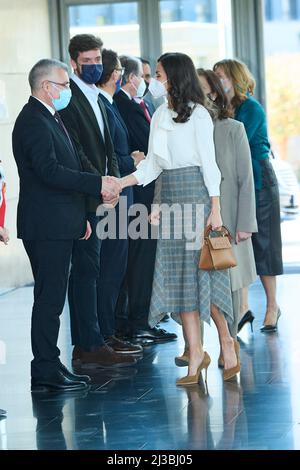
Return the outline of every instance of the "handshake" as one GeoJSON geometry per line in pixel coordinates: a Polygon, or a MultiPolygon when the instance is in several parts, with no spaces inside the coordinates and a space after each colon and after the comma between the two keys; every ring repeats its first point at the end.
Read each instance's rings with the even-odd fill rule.
{"type": "MultiPolygon", "coordinates": [[[[102,183],[101,194],[103,202],[103,206],[106,208],[113,208],[118,204],[120,194],[125,187],[130,186],[137,184],[136,178],[132,175],[129,175],[119,179],[115,177],[111,176],[102,176],[102,183]]],[[[135,151],[130,154],[134,161],[134,166],[137,167],[141,161],[145,159],[144,153],[140,151],[135,151]]]]}
{"type": "Polygon", "coordinates": [[[122,191],[121,179],[115,178],[117,177],[107,176],[103,176],[102,179],[102,183],[101,194],[103,202],[103,206],[107,208],[114,208],[117,204],[118,203],[120,194],[122,191]]]}

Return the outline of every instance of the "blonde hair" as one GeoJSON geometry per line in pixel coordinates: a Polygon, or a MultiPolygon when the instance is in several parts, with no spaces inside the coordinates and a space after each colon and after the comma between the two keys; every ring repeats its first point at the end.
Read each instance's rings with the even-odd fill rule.
{"type": "Polygon", "coordinates": [[[248,94],[253,95],[256,86],[256,82],[252,74],[246,64],[238,60],[234,59],[225,59],[218,62],[214,65],[213,70],[216,71],[218,67],[222,68],[225,74],[232,82],[235,94],[231,101],[231,105],[235,108],[247,99],[248,94]]]}

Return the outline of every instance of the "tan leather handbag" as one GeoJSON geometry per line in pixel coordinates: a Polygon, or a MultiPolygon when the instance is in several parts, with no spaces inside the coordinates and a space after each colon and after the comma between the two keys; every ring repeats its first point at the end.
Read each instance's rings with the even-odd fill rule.
{"type": "Polygon", "coordinates": [[[212,226],[210,225],[205,229],[204,236],[204,240],[202,248],[200,254],[199,264],[199,268],[205,270],[220,270],[230,268],[236,266],[237,262],[231,245],[232,237],[228,229],[223,225],[220,232],[214,232],[220,234],[220,236],[211,237],[210,234],[212,230],[212,226]]]}

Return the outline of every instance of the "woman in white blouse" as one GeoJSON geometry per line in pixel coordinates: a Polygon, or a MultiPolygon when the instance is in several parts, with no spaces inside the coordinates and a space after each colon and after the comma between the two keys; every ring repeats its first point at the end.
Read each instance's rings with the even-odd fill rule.
{"type": "MultiPolygon", "coordinates": [[[[162,55],[158,60],[155,79],[150,83],[149,89],[155,97],[167,95],[167,102],[159,107],[152,118],[149,142],[149,150],[146,159],[139,164],[135,173],[121,179],[123,187],[139,184],[147,185],[161,174],[160,236],[158,242],[149,319],[150,327],[164,316],[164,312],[172,312],[176,320],[180,319],[190,352],[188,375],[176,381],[177,385],[186,385],[198,383],[202,368],[206,371],[210,363],[210,357],[203,349],[201,344],[199,322],[199,313],[202,320],[210,322],[210,316],[223,315],[230,323],[233,317],[229,274],[228,270],[218,271],[203,271],[198,268],[199,253],[204,226],[210,224],[214,230],[218,230],[222,225],[219,200],[220,172],[216,164],[213,137],[213,122],[208,112],[203,105],[205,100],[192,60],[187,55],[180,53],[168,53],[162,55]],[[170,206],[179,209],[165,224],[170,206]],[[202,225],[199,225],[199,212],[202,208],[202,225]],[[186,223],[191,225],[190,232],[186,233],[186,223]],[[179,237],[178,226],[182,226],[179,237]],[[212,304],[216,307],[211,311],[212,304]]],[[[236,369],[239,363],[233,340],[228,343],[228,348],[223,351],[226,370],[236,369]]]]}

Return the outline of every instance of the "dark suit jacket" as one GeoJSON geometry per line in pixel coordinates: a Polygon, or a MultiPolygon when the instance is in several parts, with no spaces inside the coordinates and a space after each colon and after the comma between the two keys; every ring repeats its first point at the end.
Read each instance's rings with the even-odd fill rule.
{"type": "Polygon", "coordinates": [[[17,220],[18,237],[27,240],[41,240],[78,239],[84,234],[86,226],[86,203],[84,194],[96,197],[101,192],[101,176],[83,172],[80,160],[61,126],[43,104],[31,96],[28,102],[20,113],[16,121],[12,135],[14,156],[17,164],[20,180],[20,189],[17,220]]]}
{"type": "MultiPolygon", "coordinates": [[[[139,104],[132,100],[121,90],[114,96],[114,101],[115,101],[128,130],[130,138],[130,150],[131,152],[136,150],[143,151],[146,155],[148,151],[148,143],[150,131],[150,125],[144,114],[143,110],[139,104]]],[[[142,186],[134,186],[134,202],[146,205],[149,212],[150,210],[154,195],[154,188],[155,182],[153,182],[144,187],[142,186]]],[[[148,109],[151,116],[149,108],[148,109]]]]}
{"type": "Polygon", "coordinates": [[[107,114],[111,136],[113,141],[115,151],[118,158],[119,167],[121,176],[124,176],[132,173],[135,169],[134,165],[134,161],[130,154],[130,145],[129,134],[127,128],[121,115],[115,103],[111,104],[107,98],[104,95],[100,94],[100,97],[105,107],[107,114]]]}
{"type": "MultiPolygon", "coordinates": [[[[72,92],[72,97],[69,106],[61,111],[60,114],[66,127],[74,141],[83,166],[84,170],[105,176],[106,167],[106,157],[107,161],[108,174],[116,177],[120,176],[117,158],[115,154],[109,129],[105,108],[100,98],[98,100],[104,123],[105,143],[104,142],[98,123],[93,110],[87,98],[74,81],[71,78],[70,85],[72,92]]],[[[95,212],[100,202],[100,199],[88,198],[87,210],[91,212],[95,212]]]]}
{"type": "Polygon", "coordinates": [[[148,142],[150,130],[150,125],[144,114],[143,110],[140,105],[135,102],[134,100],[130,100],[128,96],[121,89],[114,97],[114,101],[115,101],[122,117],[127,127],[130,137],[131,152],[137,150],[144,152],[146,156],[148,150],[148,142]]]}

